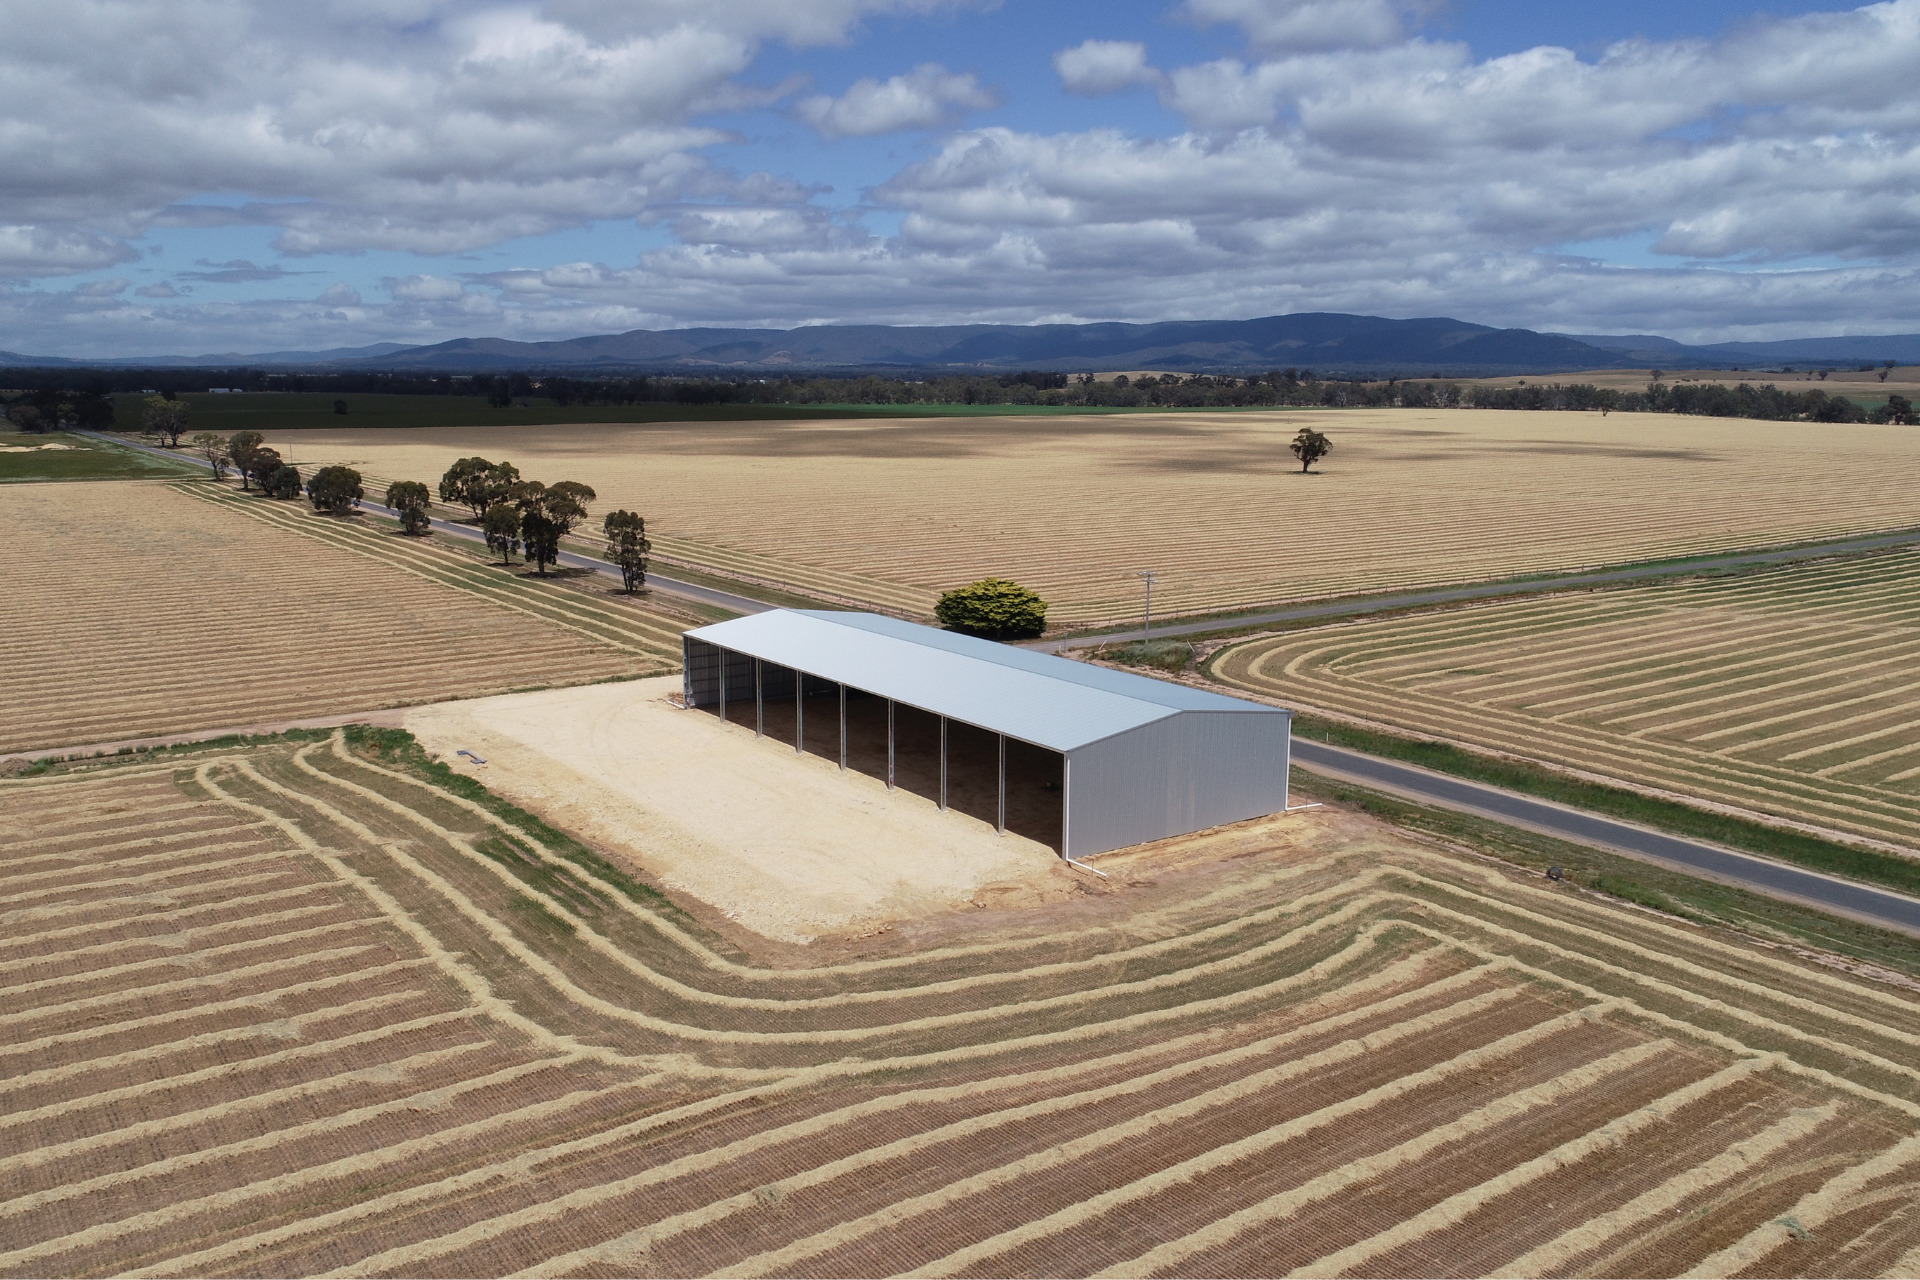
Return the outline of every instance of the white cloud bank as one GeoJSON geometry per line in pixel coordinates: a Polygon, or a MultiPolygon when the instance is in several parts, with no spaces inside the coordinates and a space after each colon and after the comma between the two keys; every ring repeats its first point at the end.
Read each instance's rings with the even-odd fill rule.
{"type": "MultiPolygon", "coordinates": [[[[1552,46],[1492,59],[1417,34],[1418,11],[1382,0],[1184,0],[1179,16],[1242,34],[1239,56],[1161,68],[1141,43],[1103,38],[1090,4],[1091,38],[1054,56],[1061,87],[1089,97],[1145,86],[1171,114],[1157,137],[1104,128],[1056,135],[1011,126],[949,132],[871,193],[901,224],[884,238],[816,204],[805,174],[732,177],[704,159],[726,137],[703,122],[712,112],[778,105],[782,94],[750,83],[762,42],[840,43],[870,14],[965,7],[932,0],[560,0],[542,5],[478,7],[439,0],[337,0],[294,7],[236,0],[64,0],[60,5],[0,1],[9,12],[0,70],[0,270],[0,346],[52,351],[267,348],[495,332],[531,336],[686,323],[1241,316],[1310,309],[1439,315],[1579,330],[1653,330],[1694,338],[1920,328],[1920,93],[1920,0],[1740,25],[1718,40],[1624,41],[1589,61],[1552,46]],[[153,225],[266,224],[284,255],[381,250],[454,254],[611,217],[665,223],[682,243],[621,264],[576,263],[451,279],[444,267],[387,282],[387,303],[327,291],[319,299],[214,303],[152,289],[82,292],[29,282],[118,268],[153,225]],[[1611,267],[1553,246],[1630,241],[1670,267],[1611,267]],[[232,207],[193,202],[232,191],[247,197],[232,207]]],[[[789,108],[829,138],[939,128],[995,100],[974,78],[929,65],[789,108]]]]}
{"type": "Polygon", "coordinates": [[[961,112],[997,106],[999,97],[980,85],[974,75],[952,73],[937,64],[923,64],[907,75],[896,75],[883,82],[861,78],[838,98],[821,95],[805,98],[795,105],[795,114],[826,137],[872,136],[906,130],[932,129],[952,124],[961,112]]]}

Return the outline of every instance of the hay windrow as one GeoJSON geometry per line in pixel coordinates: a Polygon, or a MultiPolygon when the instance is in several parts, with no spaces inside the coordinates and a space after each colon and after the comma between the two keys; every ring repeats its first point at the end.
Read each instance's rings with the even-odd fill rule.
{"type": "MultiPolygon", "coordinates": [[[[1857,1201],[1879,1180],[1906,1170],[1920,1160],[1920,1135],[1904,1140],[1871,1159],[1847,1169],[1795,1203],[1788,1213],[1756,1227],[1736,1242],[1700,1261],[1685,1274],[1688,1278],[1732,1276],[1752,1266],[1802,1236],[1818,1231],[1830,1217],[1857,1207],[1857,1201]]],[[[1903,1193],[1903,1199],[1910,1199],[1910,1193],[1903,1193]]]]}
{"type": "Polygon", "coordinates": [[[1300,705],[1505,752],[1911,849],[1920,846],[1920,740],[1911,672],[1920,653],[1913,603],[1920,598],[1920,555],[1906,548],[1849,561],[1802,563],[1729,578],[1702,578],[1581,595],[1503,601],[1443,612],[1364,620],[1263,638],[1222,649],[1209,663],[1223,680],[1300,705]]]}
{"type": "Polygon", "coordinates": [[[1199,1232],[1165,1244],[1129,1262],[1095,1273],[1102,1277],[1146,1276],[1171,1267],[1206,1249],[1227,1242],[1248,1229],[1280,1220],[1344,1189],[1413,1163],[1438,1147],[1482,1131],[1541,1106],[1547,1106],[1627,1070],[1666,1050],[1657,1042],[1625,1048],[1561,1077],[1503,1097],[1457,1120],[1379,1154],[1352,1163],[1294,1189],[1222,1219],[1199,1232]]]}
{"type": "MultiPolygon", "coordinates": [[[[1290,1276],[1331,1278],[1362,1268],[1386,1252],[1416,1243],[1455,1226],[1494,1200],[1524,1190],[1530,1184],[1598,1152],[1616,1149],[1632,1134],[1668,1120],[1674,1112],[1745,1079],[1768,1062],[1763,1058],[1736,1063],[1519,1165],[1493,1179],[1456,1194],[1395,1227],[1290,1272],[1290,1276]]],[[[1812,1133],[1834,1116],[1833,1107],[1789,1117],[1758,1138],[1737,1145],[1724,1156],[1745,1165],[1812,1133]]],[[[1686,1176],[1694,1188],[1709,1177],[1711,1162],[1686,1176]]]]}
{"type": "Polygon", "coordinates": [[[1701,1164],[1660,1184],[1625,1204],[1523,1254],[1492,1275],[1494,1280],[1517,1280],[1562,1271],[1626,1238],[1636,1228],[1675,1213],[1681,1204],[1753,1171],[1804,1139],[1832,1117],[1831,1110],[1820,1109],[1787,1116],[1760,1133],[1740,1141],[1701,1164]]]}
{"type": "Polygon", "coordinates": [[[71,1023],[0,1022],[7,1174],[5,1273],[542,1274],[658,1269],[672,1274],[1206,1268],[1208,1259],[1282,1258],[1276,1269],[1332,1275],[1426,1253],[1482,1215],[1575,1179],[1599,1180],[1584,1212],[1480,1249],[1489,1272],[1528,1257],[1577,1266],[1653,1230],[1691,1266],[1743,1235],[1760,1261],[1793,1234],[1756,1219],[1799,1196],[1807,1231],[1873,1233],[1875,1258],[1896,1259],[1920,1244],[1896,1197],[1914,1124],[1920,1006],[1891,991],[1708,932],[1512,879],[1489,866],[1369,832],[1371,864],[1327,840],[1348,819],[1318,815],[1295,850],[1194,872],[1126,871],[1164,884],[1138,909],[1116,896],[1055,913],[1064,929],[990,928],[788,971],[717,952],[660,904],[611,892],[540,829],[316,736],[216,752],[128,782],[137,763],[103,767],[33,792],[34,886],[70,886],[15,913],[0,972],[71,1023]],[[1752,1215],[1689,1255],[1670,1217],[1705,1196],[1752,1215]],[[261,864],[96,889],[128,875],[224,860],[205,850],[240,838],[261,864]],[[1678,1129],[1731,1096],[1744,1111],[1697,1141],[1678,1129]],[[509,920],[519,899],[575,931],[541,936],[509,920]],[[751,1025],[786,1014],[829,1022],[809,1040],[751,1025]],[[137,805],[152,806],[170,843],[143,846],[137,805]],[[179,960],[191,978],[241,984],[227,991],[173,986],[179,960]],[[516,872],[486,855],[502,840],[526,855],[516,872]],[[581,1021],[582,995],[625,1015],[581,1021]],[[196,798],[194,813],[165,812],[177,787],[196,798]]]}

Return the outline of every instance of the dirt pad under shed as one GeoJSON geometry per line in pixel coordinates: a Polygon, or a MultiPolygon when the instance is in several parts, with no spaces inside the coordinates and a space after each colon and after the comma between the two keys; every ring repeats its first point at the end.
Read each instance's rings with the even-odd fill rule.
{"type": "Polygon", "coordinates": [[[404,724],[427,749],[514,801],[632,861],[672,890],[693,896],[766,937],[802,944],[824,934],[858,933],[925,912],[974,905],[1010,905],[1071,891],[1072,876],[1047,845],[956,811],[941,813],[934,801],[857,772],[841,773],[834,761],[795,750],[775,736],[756,740],[751,724],[723,724],[711,715],[680,710],[667,700],[681,683],[677,676],[450,703],[408,711],[404,724]],[[485,766],[456,754],[473,750],[485,766]]]}

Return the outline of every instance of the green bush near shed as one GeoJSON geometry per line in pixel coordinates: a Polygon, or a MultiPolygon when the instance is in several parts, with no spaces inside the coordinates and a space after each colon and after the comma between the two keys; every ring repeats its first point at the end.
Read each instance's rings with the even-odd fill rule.
{"type": "Polygon", "coordinates": [[[988,639],[1001,640],[1033,638],[1043,634],[1047,605],[1037,594],[1007,579],[987,578],[944,593],[936,606],[935,616],[948,629],[988,639]]]}

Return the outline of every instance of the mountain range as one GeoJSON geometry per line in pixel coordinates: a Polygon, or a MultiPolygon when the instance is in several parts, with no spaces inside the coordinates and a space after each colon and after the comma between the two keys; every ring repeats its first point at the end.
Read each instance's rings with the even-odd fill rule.
{"type": "Polygon", "coordinates": [[[1690,346],[1656,335],[1573,335],[1491,327],[1443,317],[1401,320],[1336,313],[1303,313],[1239,321],[935,326],[820,325],[789,329],[699,328],[636,331],[541,342],[469,337],[421,347],[388,342],[361,348],[85,361],[0,353],[0,366],[265,367],[482,373],[514,371],[726,374],[793,372],[990,372],[1026,369],[1083,372],[1141,369],[1246,373],[1286,367],[1307,368],[1324,375],[1476,376],[1558,373],[1611,368],[1715,368],[1920,363],[1920,334],[1818,338],[1690,346]]]}

